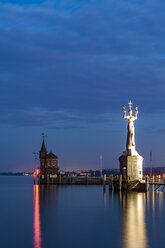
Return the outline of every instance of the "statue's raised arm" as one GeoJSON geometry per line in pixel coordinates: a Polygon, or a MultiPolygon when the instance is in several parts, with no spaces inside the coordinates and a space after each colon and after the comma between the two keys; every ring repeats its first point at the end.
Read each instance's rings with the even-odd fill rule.
{"type": "Polygon", "coordinates": [[[135,111],[135,119],[137,119],[138,112],[138,108],[136,106],[135,111]]]}
{"type": "Polygon", "coordinates": [[[123,118],[126,119],[127,119],[126,113],[126,109],[124,105],[122,110],[124,114],[123,113],[123,118]]]}

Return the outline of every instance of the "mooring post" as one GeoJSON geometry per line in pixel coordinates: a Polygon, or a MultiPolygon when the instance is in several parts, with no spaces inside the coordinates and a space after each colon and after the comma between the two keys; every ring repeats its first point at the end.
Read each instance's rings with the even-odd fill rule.
{"type": "Polygon", "coordinates": [[[153,193],[154,191],[154,174],[153,176],[153,193]]]}
{"type": "Polygon", "coordinates": [[[146,180],[145,185],[145,191],[148,192],[148,188],[149,184],[148,176],[146,176],[146,178],[145,182],[146,180]]]}
{"type": "Polygon", "coordinates": [[[86,175],[86,183],[88,186],[88,175],[86,175]]]}
{"type": "Polygon", "coordinates": [[[100,178],[100,181],[102,185],[103,183],[103,174],[100,178]]]}
{"type": "Polygon", "coordinates": [[[38,176],[38,185],[40,185],[40,173],[38,176]]]}
{"type": "Polygon", "coordinates": [[[112,190],[112,184],[111,179],[111,175],[109,175],[109,190],[112,190]]]}
{"type": "Polygon", "coordinates": [[[111,175],[111,179],[112,187],[112,191],[114,191],[114,184],[113,179],[113,175],[111,175]]]}
{"type": "Polygon", "coordinates": [[[104,190],[106,190],[106,174],[104,174],[103,179],[104,190]]]}
{"type": "Polygon", "coordinates": [[[59,174],[59,184],[61,184],[61,174],[59,174]]]}
{"type": "Polygon", "coordinates": [[[113,190],[113,175],[109,175],[109,190],[113,190]]]}
{"type": "Polygon", "coordinates": [[[34,185],[35,183],[35,171],[33,175],[34,175],[34,185]]]}
{"type": "Polygon", "coordinates": [[[119,185],[118,190],[121,191],[122,189],[122,175],[119,175],[119,185]]]}
{"type": "Polygon", "coordinates": [[[47,184],[49,184],[49,174],[47,174],[47,184]]]}
{"type": "Polygon", "coordinates": [[[161,186],[160,181],[161,175],[159,173],[158,181],[159,185],[158,183],[158,187],[157,191],[160,191],[161,186]]]}

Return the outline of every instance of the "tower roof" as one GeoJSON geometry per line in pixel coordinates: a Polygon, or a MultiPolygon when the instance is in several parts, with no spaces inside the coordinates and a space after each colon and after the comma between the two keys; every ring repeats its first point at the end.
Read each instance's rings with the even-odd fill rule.
{"type": "Polygon", "coordinates": [[[46,157],[47,158],[53,158],[58,159],[58,157],[54,154],[51,152],[47,154],[46,157]]]}
{"type": "Polygon", "coordinates": [[[44,138],[43,140],[40,152],[48,153],[47,152],[45,145],[44,138]]]}

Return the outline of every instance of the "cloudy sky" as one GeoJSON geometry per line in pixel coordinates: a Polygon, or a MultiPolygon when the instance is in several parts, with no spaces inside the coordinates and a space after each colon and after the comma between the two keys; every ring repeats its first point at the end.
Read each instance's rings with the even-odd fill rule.
{"type": "Polygon", "coordinates": [[[136,133],[136,149],[144,158],[144,166],[149,166],[149,152],[153,151],[153,166],[165,166],[164,160],[165,142],[165,17],[164,13],[165,5],[165,0],[101,0],[58,0],[38,1],[26,0],[22,1],[16,0],[0,0],[0,128],[1,132],[0,139],[1,156],[0,171],[29,171],[39,165],[39,160],[34,160],[33,152],[39,152],[42,140],[41,132],[48,135],[48,150],[52,150],[59,158],[59,164],[61,169],[82,168],[99,168],[99,154],[103,154],[103,168],[118,168],[118,158],[125,148],[127,123],[122,117],[122,105],[128,106],[128,102],[131,98],[134,105],[139,107],[139,116],[135,123],[136,133]]]}

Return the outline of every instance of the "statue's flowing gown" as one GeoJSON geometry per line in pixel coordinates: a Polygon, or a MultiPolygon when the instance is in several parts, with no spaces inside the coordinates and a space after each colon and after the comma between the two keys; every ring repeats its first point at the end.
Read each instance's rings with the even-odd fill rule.
{"type": "Polygon", "coordinates": [[[128,125],[127,140],[127,149],[131,146],[135,146],[134,129],[135,131],[134,124],[133,120],[129,119],[128,125]]]}

